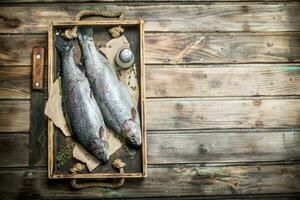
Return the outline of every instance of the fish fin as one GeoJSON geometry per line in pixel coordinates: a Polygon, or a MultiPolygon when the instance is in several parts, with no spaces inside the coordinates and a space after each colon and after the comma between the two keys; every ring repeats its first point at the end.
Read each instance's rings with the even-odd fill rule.
{"type": "Polygon", "coordinates": [[[105,131],[102,125],[99,130],[99,136],[102,140],[103,139],[105,131]]]}
{"type": "Polygon", "coordinates": [[[85,76],[85,69],[82,63],[78,63],[77,66],[84,74],[85,76]]]}
{"type": "Polygon", "coordinates": [[[77,30],[77,35],[79,40],[82,41],[90,39],[93,39],[93,28],[89,26],[80,26],[77,30]]]}
{"type": "Polygon", "coordinates": [[[74,48],[74,41],[70,40],[67,40],[61,37],[62,36],[57,36],[56,38],[55,45],[57,50],[60,54],[64,54],[68,52],[73,50],[74,48]]]}
{"type": "Polygon", "coordinates": [[[131,111],[133,121],[135,121],[137,113],[135,108],[133,107],[132,106],[131,111]]]}
{"type": "Polygon", "coordinates": [[[93,98],[93,92],[91,88],[90,89],[90,98],[93,98]]]}
{"type": "Polygon", "coordinates": [[[83,60],[85,60],[83,55],[81,55],[80,59],[80,63],[83,69],[85,69],[84,65],[85,63],[85,61],[83,60]]]}
{"type": "Polygon", "coordinates": [[[117,70],[116,73],[118,80],[121,81],[121,78],[120,80],[121,74],[122,76],[121,70],[117,70]]]}
{"type": "Polygon", "coordinates": [[[108,57],[100,50],[99,49],[100,54],[105,58],[108,59],[108,57]]]}

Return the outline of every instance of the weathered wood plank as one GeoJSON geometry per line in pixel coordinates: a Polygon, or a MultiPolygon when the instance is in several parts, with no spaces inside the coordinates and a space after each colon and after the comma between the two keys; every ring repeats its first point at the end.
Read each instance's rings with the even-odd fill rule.
{"type": "Polygon", "coordinates": [[[242,63],[257,62],[261,63],[270,62],[296,62],[300,61],[300,33],[208,33],[204,34],[200,33],[153,33],[146,35],[145,39],[146,43],[145,55],[146,63],[159,64],[159,63],[174,64],[197,63],[242,63]]]}
{"type": "MultiPolygon", "coordinates": [[[[273,161],[281,161],[300,160],[300,132],[292,129],[286,130],[250,131],[229,132],[217,131],[212,131],[208,132],[198,131],[154,131],[148,132],[147,138],[148,154],[148,164],[190,163],[207,163],[211,164],[226,163],[266,162],[273,161]]],[[[4,167],[13,166],[13,167],[28,166],[28,134],[4,134],[0,136],[0,149],[3,154],[0,154],[0,167],[4,167]]],[[[39,162],[35,166],[47,166],[47,155],[42,152],[37,158],[39,162]]],[[[41,149],[32,149],[36,151],[41,149]]],[[[46,145],[44,143],[40,145],[46,145]]]]}
{"type": "Polygon", "coordinates": [[[29,132],[29,122],[30,102],[28,101],[0,101],[0,132],[29,132]]]}
{"type": "Polygon", "coordinates": [[[300,5],[296,2],[288,2],[284,4],[280,3],[259,3],[239,2],[237,3],[205,3],[198,5],[150,5],[124,6],[124,4],[115,5],[99,4],[92,3],[84,4],[26,4],[14,6],[8,5],[1,6],[0,10],[1,16],[0,27],[1,33],[37,33],[46,32],[49,21],[74,20],[77,12],[86,9],[119,11],[124,11],[127,19],[138,18],[145,19],[145,31],[201,31],[205,32],[222,31],[300,31],[299,15],[300,5]]]}
{"type": "MultiPolygon", "coordinates": [[[[223,63],[242,63],[257,62],[261,63],[272,62],[300,62],[300,33],[212,33],[208,33],[204,35],[200,33],[147,33],[145,36],[145,64],[168,64],[223,63]]],[[[0,41],[3,45],[0,46],[0,66],[21,65],[31,65],[31,51],[33,46],[47,46],[47,42],[46,35],[14,35],[10,36],[4,35],[0,35],[0,41]]]]}
{"type": "MultiPolygon", "coordinates": [[[[147,99],[146,106],[147,129],[150,130],[202,129],[227,128],[295,128],[299,127],[300,121],[299,115],[300,111],[300,99],[271,99],[267,98],[247,99],[196,99],[147,99]]],[[[29,101],[1,101],[0,108],[0,132],[29,132],[29,101]]]]}
{"type": "Polygon", "coordinates": [[[126,180],[124,186],[117,190],[108,190],[91,189],[79,191],[74,191],[70,189],[69,182],[63,181],[51,182],[47,181],[46,171],[26,170],[0,170],[0,193],[2,197],[18,197],[24,199],[35,197],[41,198],[54,199],[64,197],[64,199],[75,198],[98,198],[102,197],[113,198],[128,197],[126,198],[141,197],[178,196],[219,195],[265,194],[276,193],[295,193],[300,191],[300,165],[268,165],[246,166],[216,167],[203,167],[196,165],[178,165],[176,166],[154,166],[149,167],[149,177],[142,180],[126,180]]]}
{"type": "Polygon", "coordinates": [[[269,65],[259,64],[258,65],[250,64],[240,65],[202,65],[183,66],[179,65],[173,66],[168,65],[164,66],[159,65],[151,66],[152,65],[146,67],[146,97],[197,97],[230,96],[279,95],[300,95],[300,65],[284,64],[267,64],[269,65]]]}
{"type": "MultiPolygon", "coordinates": [[[[61,3],[61,0],[1,0],[0,4],[3,3],[3,4],[6,3],[61,3]]],[[[179,3],[187,1],[185,0],[131,0],[125,2],[138,4],[139,3],[143,4],[147,3],[151,4],[153,2],[157,2],[162,4],[167,3],[179,3]]],[[[82,3],[92,3],[96,2],[103,3],[124,3],[124,1],[120,0],[79,0],[75,2],[82,3]]],[[[224,2],[224,0],[189,0],[189,2],[195,3],[210,2],[224,2]]],[[[257,0],[228,0],[225,2],[244,2],[242,1],[250,2],[254,2],[259,1],[257,0]]],[[[294,0],[272,0],[272,2],[291,2],[294,0]]],[[[65,0],[62,2],[68,2],[72,3],[75,1],[73,0],[65,0]]],[[[259,0],[260,1],[258,2],[265,1],[269,1],[267,0],[259,0]]]]}
{"type": "MultiPolygon", "coordinates": [[[[300,95],[300,65],[294,64],[238,64],[236,65],[226,65],[184,66],[178,65],[174,66],[166,65],[148,65],[146,68],[146,93],[147,97],[199,97],[244,96],[249,96],[260,95],[264,96],[289,95],[300,95]]],[[[30,66],[24,67],[0,67],[0,99],[30,99],[30,66]]]]}
{"type": "Polygon", "coordinates": [[[148,133],[147,142],[148,140],[148,164],[155,164],[180,163],[211,163],[234,162],[250,162],[267,161],[300,160],[300,132],[291,129],[290,131],[264,132],[232,132],[224,133],[209,132],[205,133],[197,131],[174,131],[170,132],[156,131],[151,134],[148,133]]]}
{"type": "Polygon", "coordinates": [[[0,152],[1,150],[0,159],[0,167],[15,167],[28,166],[28,142],[29,142],[28,138],[28,134],[24,133],[25,134],[13,134],[9,133],[11,134],[1,134],[0,137],[0,152]]]}
{"type": "Polygon", "coordinates": [[[29,99],[30,97],[30,67],[0,67],[0,99],[29,99]]]}
{"type": "Polygon", "coordinates": [[[1,42],[0,51],[0,66],[8,65],[11,66],[19,66],[30,65],[31,67],[32,48],[36,46],[46,46],[47,42],[47,36],[45,35],[0,35],[0,44],[1,42]]]}
{"type": "Polygon", "coordinates": [[[152,130],[163,130],[186,129],[190,129],[239,128],[263,128],[280,127],[284,128],[299,127],[300,121],[299,115],[300,111],[300,99],[247,99],[243,100],[237,99],[228,100],[220,99],[152,99],[147,101],[146,108],[147,114],[147,129],[152,130]]]}

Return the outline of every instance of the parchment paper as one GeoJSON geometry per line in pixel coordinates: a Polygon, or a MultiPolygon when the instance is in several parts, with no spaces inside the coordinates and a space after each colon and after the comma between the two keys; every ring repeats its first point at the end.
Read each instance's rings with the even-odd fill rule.
{"type": "Polygon", "coordinates": [[[60,87],[60,78],[57,78],[55,82],[53,84],[49,92],[49,96],[48,100],[46,104],[45,111],[44,110],[45,115],[49,117],[55,125],[56,127],[60,128],[64,135],[67,136],[71,136],[71,135],[68,124],[67,123],[64,117],[62,107],[62,99],[60,87]]]}
{"type": "MultiPolygon", "coordinates": [[[[83,148],[80,144],[76,143],[76,144],[73,151],[73,157],[87,164],[88,170],[91,171],[93,170],[101,164],[102,163],[83,148]]],[[[109,146],[109,153],[107,154],[111,155],[116,151],[122,146],[122,144],[119,139],[116,138],[111,130],[107,129],[108,130],[107,139],[109,146]]]]}

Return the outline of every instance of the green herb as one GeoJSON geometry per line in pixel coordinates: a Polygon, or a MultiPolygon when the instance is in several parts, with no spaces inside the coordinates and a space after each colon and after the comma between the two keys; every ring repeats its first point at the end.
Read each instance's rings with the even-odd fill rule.
{"type": "Polygon", "coordinates": [[[65,147],[58,152],[56,159],[56,166],[59,168],[63,166],[71,157],[72,156],[73,148],[75,147],[75,143],[71,143],[73,144],[70,144],[65,147]]]}
{"type": "Polygon", "coordinates": [[[136,152],[126,145],[126,141],[125,141],[124,137],[121,136],[116,134],[115,137],[119,139],[123,145],[122,146],[123,150],[127,153],[127,156],[131,159],[129,160],[134,160],[136,155],[136,152]]]}
{"type": "Polygon", "coordinates": [[[127,154],[130,159],[130,160],[134,160],[136,155],[136,152],[135,151],[130,149],[125,143],[122,147],[127,154]]]}

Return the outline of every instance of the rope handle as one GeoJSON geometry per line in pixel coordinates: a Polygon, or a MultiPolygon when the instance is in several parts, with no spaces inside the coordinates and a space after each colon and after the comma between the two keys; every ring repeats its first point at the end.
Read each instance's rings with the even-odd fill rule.
{"type": "MultiPolygon", "coordinates": [[[[80,18],[91,16],[97,16],[109,18],[114,18],[118,17],[118,20],[122,20],[125,19],[125,16],[123,12],[114,12],[106,11],[88,10],[83,10],[76,14],[75,21],[79,21],[82,19],[80,18]]],[[[75,26],[71,29],[66,29],[62,36],[67,39],[73,39],[77,38],[77,32],[78,26],[75,26]]],[[[117,26],[110,29],[109,30],[110,33],[113,38],[116,38],[120,36],[124,31],[124,30],[121,26],[117,26]]]]}
{"type": "MultiPolygon", "coordinates": [[[[100,181],[96,182],[78,183],[77,184],[77,179],[75,179],[71,180],[71,184],[72,188],[77,189],[77,190],[86,188],[90,187],[94,187],[113,188],[118,188],[124,185],[125,179],[126,178],[121,178],[117,181],[119,182],[111,183],[102,182],[100,181]]],[[[115,159],[112,164],[113,168],[118,169],[120,174],[124,174],[124,167],[127,165],[120,159],[115,159]]],[[[82,163],[76,163],[70,170],[70,171],[72,174],[76,174],[84,170],[84,165],[80,164],[82,163]]]]}

